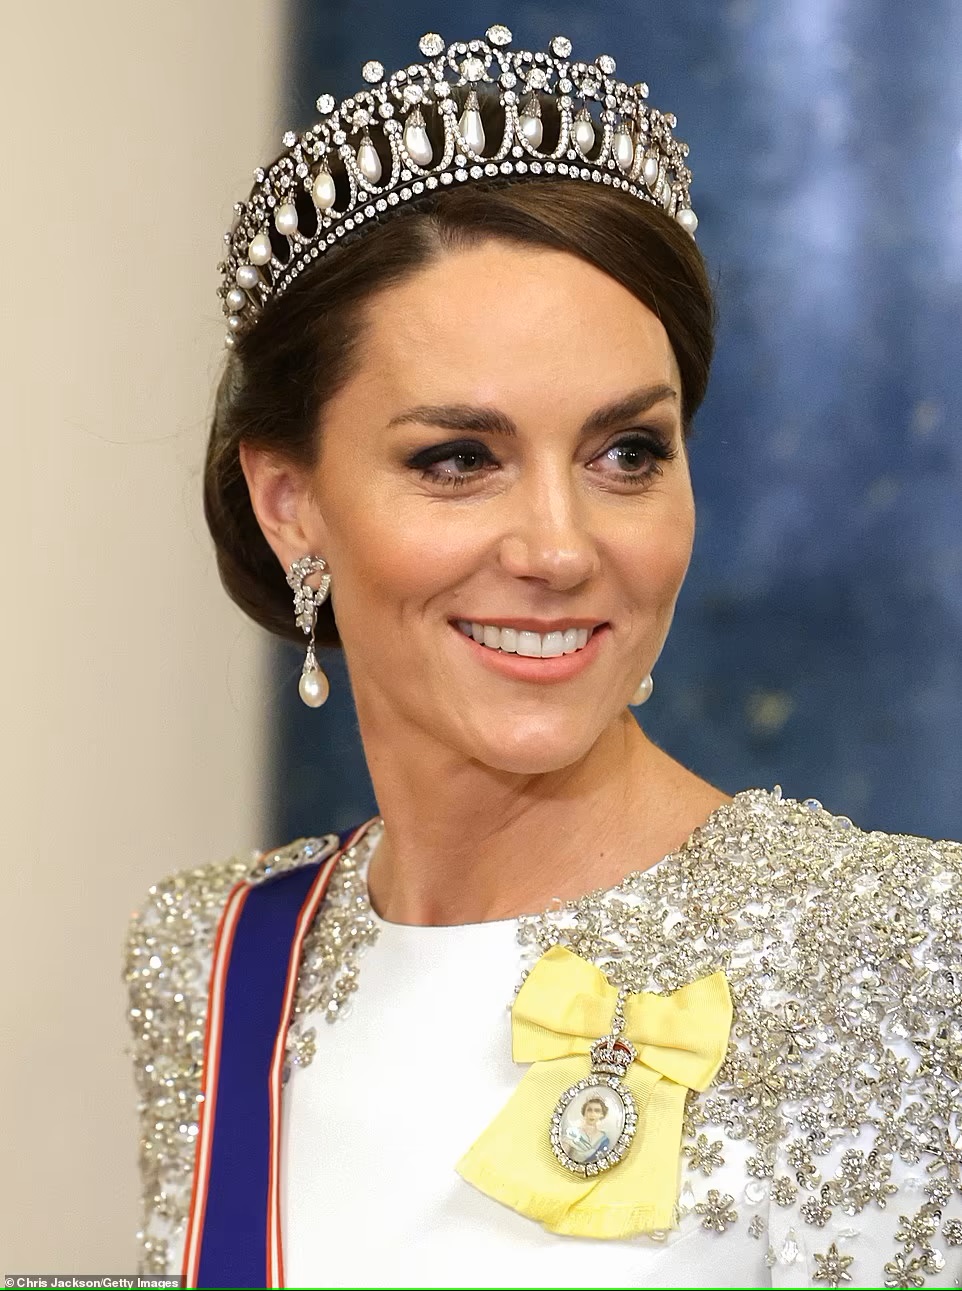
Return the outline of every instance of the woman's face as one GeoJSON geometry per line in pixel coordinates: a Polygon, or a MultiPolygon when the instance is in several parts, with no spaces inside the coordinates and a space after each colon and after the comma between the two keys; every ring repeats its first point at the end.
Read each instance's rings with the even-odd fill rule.
{"type": "Polygon", "coordinates": [[[694,527],[693,499],[681,427],[679,373],[665,330],[654,314],[608,275],[570,255],[491,240],[444,257],[381,295],[372,307],[356,373],[326,409],[320,458],[297,510],[309,546],[277,552],[287,565],[308,550],[325,557],[332,575],[331,596],[363,727],[395,731],[400,719],[467,757],[509,772],[536,774],[566,767],[585,754],[626,705],[662,650],[691,553],[694,527]],[[584,653],[546,660],[499,654],[462,633],[457,620],[525,630],[604,624],[584,653]]]}
{"type": "Polygon", "coordinates": [[[605,1114],[605,1110],[602,1104],[597,1101],[592,1101],[586,1105],[584,1113],[584,1119],[589,1128],[594,1129],[603,1119],[605,1114]]]}

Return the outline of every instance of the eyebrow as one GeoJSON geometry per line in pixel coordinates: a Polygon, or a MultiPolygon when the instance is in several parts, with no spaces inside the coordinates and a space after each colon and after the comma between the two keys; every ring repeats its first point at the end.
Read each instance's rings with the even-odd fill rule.
{"type": "MultiPolygon", "coordinates": [[[[489,407],[460,404],[446,405],[420,405],[406,410],[389,419],[388,426],[413,423],[436,426],[448,430],[518,436],[518,430],[514,421],[501,411],[489,407]]],[[[638,389],[620,399],[589,414],[581,428],[581,435],[611,429],[643,414],[659,403],[678,399],[678,391],[667,383],[638,389]]]]}

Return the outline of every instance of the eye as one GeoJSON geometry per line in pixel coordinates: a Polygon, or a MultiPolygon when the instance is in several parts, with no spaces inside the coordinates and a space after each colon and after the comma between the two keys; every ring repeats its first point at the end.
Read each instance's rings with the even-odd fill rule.
{"type": "Polygon", "coordinates": [[[644,485],[662,473],[662,463],[672,460],[676,456],[676,452],[662,435],[653,431],[637,432],[624,436],[606,449],[597,460],[620,461],[625,469],[603,472],[622,483],[644,485]]]}
{"type": "Polygon", "coordinates": [[[467,483],[469,479],[483,473],[478,465],[494,461],[486,446],[476,441],[458,441],[434,446],[417,454],[410,460],[409,465],[418,470],[422,478],[432,482],[456,487],[467,483]],[[465,471],[442,469],[452,462],[466,464],[469,468],[465,471]]]}

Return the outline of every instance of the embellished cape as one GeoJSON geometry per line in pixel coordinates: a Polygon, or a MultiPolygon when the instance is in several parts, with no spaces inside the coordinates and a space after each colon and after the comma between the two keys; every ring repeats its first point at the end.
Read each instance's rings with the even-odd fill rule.
{"type": "MultiPolygon", "coordinates": [[[[946,1286],[962,1277],[962,844],[858,830],[847,818],[761,790],[747,790],[719,809],[675,854],[607,891],[592,893],[553,913],[519,920],[519,970],[554,945],[564,945],[634,991],[668,992],[722,969],[730,984],[735,1009],[728,1052],[712,1086],[686,1100],[682,1150],[686,1168],[676,1215],[723,1240],[740,1225],[766,1246],[772,1285],[946,1286]],[[711,1175],[727,1158],[744,1164],[744,1194],[737,1197],[712,1186],[711,1175]],[[752,1205],[770,1200],[767,1223],[752,1205]]],[[[299,840],[285,848],[181,872],[152,887],[130,925],[126,967],[135,1068],[140,1096],[143,1205],[141,1269],[168,1273],[184,1235],[194,1175],[214,939],[229,895],[239,885],[272,883],[332,859],[330,885],[302,946],[285,1056],[291,1068],[311,1062],[318,1041],[311,1023],[318,1015],[333,1021],[358,980],[351,951],[373,939],[364,885],[342,847],[361,826],[344,834],[299,840]]]]}

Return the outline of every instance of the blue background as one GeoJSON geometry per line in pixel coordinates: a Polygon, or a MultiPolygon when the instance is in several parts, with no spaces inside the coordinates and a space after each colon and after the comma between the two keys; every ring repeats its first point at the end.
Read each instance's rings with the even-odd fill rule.
{"type": "MultiPolygon", "coordinates": [[[[677,113],[677,135],[689,143],[699,242],[716,281],[720,310],[719,344],[712,382],[690,446],[699,525],[692,565],[644,717],[645,729],[668,752],[726,791],[778,783],[793,797],[815,796],[864,827],[962,839],[962,47],[962,5],[941,0],[907,6],[903,0],[650,0],[643,4],[460,4],[322,3],[294,0],[290,13],[287,125],[306,127],[322,90],[343,98],[361,86],[360,64],[376,57],[390,70],[418,60],[417,39],[431,29],[449,41],[479,37],[496,20],[512,27],[515,47],[544,48],[557,32],[573,39],[575,59],[612,53],[623,79],[648,81],[653,105],[677,113]]],[[[343,664],[337,651],[320,652],[333,692],[322,710],[306,710],[295,690],[304,652],[279,642],[274,648],[279,693],[274,733],[271,837],[275,840],[345,828],[376,811],[343,664]]]]}

